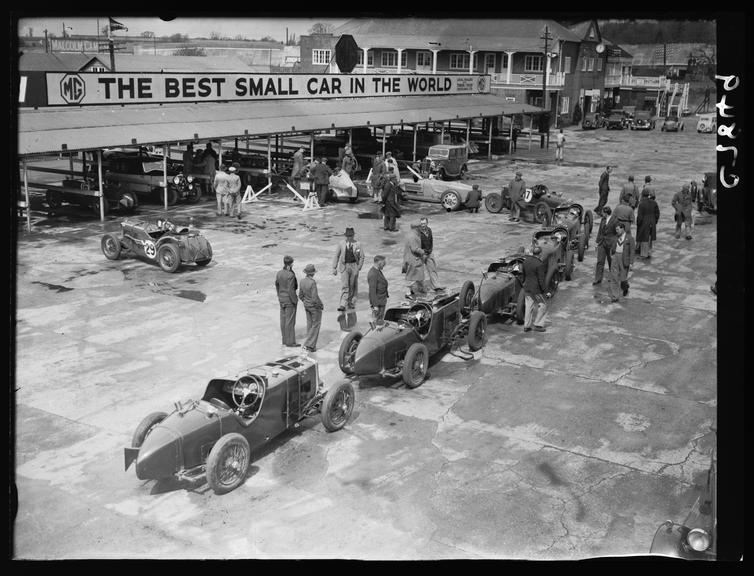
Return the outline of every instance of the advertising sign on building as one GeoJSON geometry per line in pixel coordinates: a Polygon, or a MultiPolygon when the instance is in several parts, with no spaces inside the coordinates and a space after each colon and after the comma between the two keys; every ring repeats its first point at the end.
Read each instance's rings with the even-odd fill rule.
{"type": "Polygon", "coordinates": [[[50,39],[50,47],[53,52],[98,52],[98,42],[94,40],[54,39],[50,39]]]}
{"type": "Polygon", "coordinates": [[[354,98],[388,96],[417,96],[490,93],[490,75],[399,75],[381,74],[377,75],[281,74],[198,73],[153,74],[137,73],[80,73],[47,73],[47,102],[49,106],[68,105],[138,104],[157,103],[184,103],[230,101],[257,101],[317,98],[354,98]]]}

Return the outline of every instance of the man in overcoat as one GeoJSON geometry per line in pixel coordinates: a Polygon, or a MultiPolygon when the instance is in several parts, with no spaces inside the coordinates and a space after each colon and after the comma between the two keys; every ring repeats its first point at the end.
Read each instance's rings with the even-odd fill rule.
{"type": "Polygon", "coordinates": [[[319,206],[324,206],[327,202],[327,198],[329,187],[329,178],[332,174],[332,171],[327,164],[325,157],[321,157],[318,162],[313,165],[310,171],[310,178],[314,185],[317,194],[319,206]]]}
{"type": "Polygon", "coordinates": [[[338,311],[342,311],[354,308],[358,289],[358,275],[363,265],[365,256],[359,242],[355,241],[355,230],[351,227],[347,227],[344,235],[345,239],[338,243],[334,257],[332,266],[334,275],[341,272],[342,290],[338,311]]]}
{"type": "Polygon", "coordinates": [[[525,306],[523,331],[528,332],[532,330],[543,332],[547,331],[544,325],[546,320],[547,308],[546,298],[550,296],[545,286],[546,278],[546,264],[541,258],[542,248],[536,244],[532,247],[532,253],[525,256],[523,267],[523,286],[525,306]]]}
{"type": "Polygon", "coordinates": [[[525,192],[526,188],[525,182],[522,178],[522,171],[516,171],[514,179],[510,181],[508,189],[509,191],[509,196],[511,203],[511,209],[509,221],[517,222],[520,221],[520,205],[519,203],[525,192]]]}
{"type": "Polygon", "coordinates": [[[382,255],[375,255],[374,262],[367,275],[367,280],[369,288],[369,300],[373,319],[379,323],[384,319],[386,305],[389,297],[388,288],[388,282],[382,271],[386,263],[386,258],[382,255]]]}
{"type": "Polygon", "coordinates": [[[684,226],[686,240],[692,239],[691,231],[693,222],[692,217],[693,200],[690,185],[684,184],[681,191],[675,194],[671,202],[672,205],[675,210],[675,238],[680,238],[682,223],[684,226]]]}
{"type": "Polygon", "coordinates": [[[659,207],[656,201],[652,198],[649,190],[646,189],[642,191],[642,198],[637,209],[637,226],[636,241],[639,245],[639,257],[643,259],[651,258],[652,243],[656,240],[656,228],[660,215],[659,207]]]}
{"type": "Polygon", "coordinates": [[[381,208],[384,216],[383,221],[384,230],[393,231],[397,231],[396,219],[401,217],[401,209],[399,201],[401,194],[401,189],[391,180],[387,178],[383,178],[382,199],[384,204],[381,208]]]}
{"type": "Polygon", "coordinates": [[[298,299],[296,292],[298,287],[298,283],[295,274],[292,270],[293,257],[286,255],[283,260],[284,266],[276,275],[275,285],[278,297],[280,308],[280,322],[282,337],[282,345],[289,347],[295,347],[299,345],[295,339],[295,328],[296,314],[298,299]]]}
{"type": "Polygon", "coordinates": [[[404,250],[404,268],[406,276],[406,281],[410,283],[409,287],[410,291],[405,295],[408,297],[426,293],[424,282],[425,275],[424,256],[420,236],[417,225],[411,224],[409,231],[407,235],[404,250]]]}
{"type": "Polygon", "coordinates": [[[609,184],[609,178],[611,171],[611,167],[607,165],[605,171],[601,174],[598,186],[599,201],[597,206],[594,211],[596,214],[601,215],[603,207],[607,204],[608,194],[610,189],[609,184]]]}
{"type": "Polygon", "coordinates": [[[618,302],[620,299],[620,291],[624,297],[628,295],[629,288],[628,277],[635,255],[635,240],[627,231],[623,222],[617,221],[615,222],[616,237],[611,249],[611,261],[610,276],[608,286],[608,292],[612,302],[618,302]]]}

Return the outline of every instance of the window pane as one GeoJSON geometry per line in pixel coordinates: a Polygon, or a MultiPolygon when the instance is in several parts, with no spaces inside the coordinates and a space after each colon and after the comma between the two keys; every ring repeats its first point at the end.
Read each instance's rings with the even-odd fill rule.
{"type": "Polygon", "coordinates": [[[570,56],[566,56],[564,62],[564,72],[566,73],[570,73],[571,71],[571,58],[570,56]]]}

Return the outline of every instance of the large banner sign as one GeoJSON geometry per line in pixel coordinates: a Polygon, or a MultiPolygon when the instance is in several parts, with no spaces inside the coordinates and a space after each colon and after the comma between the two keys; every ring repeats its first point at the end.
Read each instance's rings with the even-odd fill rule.
{"type": "Polygon", "coordinates": [[[367,75],[294,74],[160,73],[81,73],[47,73],[47,97],[49,106],[69,105],[135,104],[182,102],[247,101],[317,98],[355,98],[359,97],[470,94],[489,93],[491,79],[490,75],[391,75],[387,74],[367,75]]]}

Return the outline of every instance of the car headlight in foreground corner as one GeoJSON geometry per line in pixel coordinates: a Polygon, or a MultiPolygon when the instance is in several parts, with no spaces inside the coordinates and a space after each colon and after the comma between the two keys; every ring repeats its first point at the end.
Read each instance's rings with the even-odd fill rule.
{"type": "Polygon", "coordinates": [[[705,530],[697,528],[690,530],[687,536],[687,542],[692,549],[698,552],[702,552],[706,550],[710,547],[711,541],[710,535],[705,530]]]}

